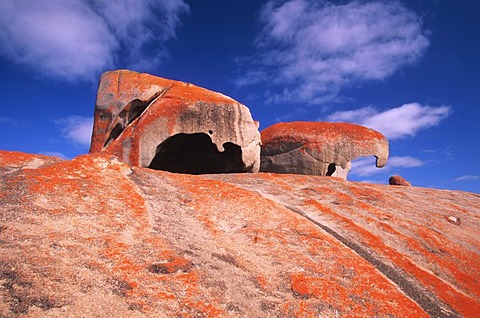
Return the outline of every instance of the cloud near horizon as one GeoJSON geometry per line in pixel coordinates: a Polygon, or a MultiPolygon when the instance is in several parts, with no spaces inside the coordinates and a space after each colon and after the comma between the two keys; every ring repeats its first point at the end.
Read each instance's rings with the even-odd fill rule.
{"type": "Polygon", "coordinates": [[[0,55],[16,63],[40,70],[44,76],[70,81],[93,79],[100,72],[119,64],[140,67],[159,62],[166,52],[162,45],[169,39],[175,36],[175,31],[179,24],[181,14],[189,11],[188,5],[182,0],[118,0],[114,1],[84,0],[1,0],[0,5],[0,55]],[[151,44],[155,44],[156,49],[152,49],[151,44]]]}
{"type": "Polygon", "coordinates": [[[374,129],[385,135],[388,139],[392,140],[415,136],[420,130],[438,125],[440,121],[449,116],[451,112],[451,108],[447,106],[435,107],[427,106],[423,106],[418,103],[409,103],[398,107],[389,109],[382,111],[370,106],[361,108],[356,110],[344,111],[336,112],[326,117],[326,121],[337,122],[347,122],[354,123],[374,129]]]}
{"type": "Polygon", "coordinates": [[[366,176],[370,176],[376,174],[383,174],[388,173],[395,169],[404,168],[413,168],[423,166],[425,163],[421,160],[417,158],[409,156],[392,156],[388,161],[386,166],[382,168],[377,168],[375,165],[375,157],[365,157],[352,161],[352,166],[351,170],[349,174],[362,177],[366,176]]]}
{"type": "Polygon", "coordinates": [[[54,121],[57,126],[58,126],[63,138],[65,138],[71,141],[80,146],[86,147],[90,146],[92,132],[93,130],[93,117],[72,116],[65,118],[54,121]]]}
{"type": "Polygon", "coordinates": [[[458,182],[461,181],[480,181],[480,175],[466,175],[459,177],[453,180],[454,181],[458,182]]]}
{"type": "Polygon", "coordinates": [[[253,58],[243,76],[237,80],[237,87],[267,81],[280,90],[270,90],[267,95],[267,103],[291,102],[295,101],[312,104],[321,104],[335,99],[342,88],[357,85],[370,80],[382,80],[389,77],[402,67],[414,63],[422,56],[429,44],[420,18],[413,12],[405,8],[401,3],[394,1],[390,2],[374,1],[369,2],[357,1],[336,5],[329,2],[308,0],[291,0],[278,5],[276,1],[269,1],[263,8],[260,15],[263,28],[255,43],[258,51],[258,56],[253,58]]]}

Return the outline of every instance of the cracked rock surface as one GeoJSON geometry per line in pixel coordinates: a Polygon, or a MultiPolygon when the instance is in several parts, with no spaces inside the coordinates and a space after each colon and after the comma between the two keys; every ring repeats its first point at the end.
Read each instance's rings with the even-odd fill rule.
{"type": "Polygon", "coordinates": [[[100,79],[95,110],[95,116],[90,153],[103,152],[117,156],[121,161],[131,165],[176,172],[196,173],[258,172],[260,164],[260,136],[257,125],[253,120],[248,108],[225,95],[195,86],[191,84],[125,70],[118,70],[104,73],[100,79]],[[209,151],[199,154],[195,147],[209,151]]]}
{"type": "Polygon", "coordinates": [[[351,166],[350,161],[362,156],[373,156],[377,157],[376,166],[383,167],[387,162],[389,153],[388,140],[380,133],[372,129],[353,124],[345,123],[311,122],[283,122],[272,125],[261,132],[262,143],[261,160],[261,171],[266,172],[301,174],[309,175],[334,176],[346,179],[351,166]]]}
{"type": "Polygon", "coordinates": [[[81,156],[69,161],[43,156],[0,151],[0,317],[353,317],[475,317],[480,311],[480,196],[474,193],[349,182],[337,178],[269,173],[189,175],[129,166],[104,153],[81,156]]]}

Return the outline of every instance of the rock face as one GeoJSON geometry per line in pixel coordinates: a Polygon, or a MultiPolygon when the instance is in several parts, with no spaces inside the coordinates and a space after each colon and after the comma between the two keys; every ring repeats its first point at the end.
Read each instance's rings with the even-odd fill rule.
{"type": "Polygon", "coordinates": [[[189,84],[125,70],[103,73],[99,85],[95,110],[95,116],[90,153],[96,153],[101,151],[117,156],[122,161],[131,165],[184,173],[251,172],[257,172],[260,164],[260,137],[257,124],[253,120],[247,107],[224,95],[189,84]]]}
{"type": "Polygon", "coordinates": [[[261,162],[261,171],[268,172],[328,176],[335,176],[346,179],[351,166],[350,161],[362,156],[373,156],[377,157],[376,166],[381,168],[386,164],[388,157],[388,140],[379,132],[359,125],[344,123],[310,122],[289,122],[272,125],[261,132],[262,143],[261,162]]]}
{"type": "Polygon", "coordinates": [[[389,183],[390,185],[403,186],[407,186],[411,187],[412,185],[406,180],[403,177],[396,175],[389,177],[389,183]]]}
{"type": "Polygon", "coordinates": [[[341,179],[299,175],[279,175],[270,173],[197,175],[176,174],[139,167],[131,167],[104,153],[81,156],[70,161],[11,152],[0,152],[0,317],[375,317],[475,317],[480,311],[480,197],[473,193],[348,182],[341,179]],[[462,222],[451,222],[452,217],[462,222]]]}

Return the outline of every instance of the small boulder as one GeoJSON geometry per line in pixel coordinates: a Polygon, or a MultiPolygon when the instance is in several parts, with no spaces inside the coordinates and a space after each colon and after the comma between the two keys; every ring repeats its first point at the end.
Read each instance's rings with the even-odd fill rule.
{"type": "Polygon", "coordinates": [[[301,174],[309,175],[334,176],[346,179],[351,166],[351,160],[364,156],[373,156],[377,157],[376,166],[383,167],[388,159],[388,140],[379,132],[362,126],[346,123],[306,122],[284,122],[270,126],[261,132],[262,139],[261,166],[260,171],[267,172],[301,174]]]}
{"type": "Polygon", "coordinates": [[[394,175],[389,178],[389,184],[391,185],[402,186],[406,186],[410,187],[412,186],[407,180],[402,177],[398,175],[394,175]]]}
{"type": "Polygon", "coordinates": [[[104,73],[100,80],[95,108],[94,125],[90,153],[105,152],[114,155],[127,164],[173,172],[199,174],[204,173],[255,172],[260,168],[260,136],[257,123],[253,119],[247,107],[224,95],[191,84],[125,70],[118,70],[104,73]]]}

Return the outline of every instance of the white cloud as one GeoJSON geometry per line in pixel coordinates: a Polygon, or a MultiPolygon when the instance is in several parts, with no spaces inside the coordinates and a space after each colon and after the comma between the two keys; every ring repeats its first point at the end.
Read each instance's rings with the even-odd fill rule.
{"type": "Polygon", "coordinates": [[[449,146],[441,147],[442,148],[428,149],[422,150],[422,153],[425,153],[437,156],[440,156],[448,159],[452,159],[453,157],[453,155],[452,146],[448,145],[449,146]]]}
{"type": "Polygon", "coordinates": [[[459,177],[454,180],[455,181],[473,181],[480,180],[480,175],[465,175],[460,177],[459,177]]]}
{"type": "MultiPolygon", "coordinates": [[[[312,104],[324,103],[335,98],[343,87],[358,84],[368,80],[381,80],[390,76],[401,67],[414,63],[421,57],[429,44],[419,17],[397,1],[352,1],[346,4],[335,5],[325,1],[303,0],[291,0],[279,5],[270,0],[262,9],[261,18],[263,28],[256,42],[260,57],[253,68],[270,74],[267,80],[284,88],[281,92],[267,96],[270,102],[275,103],[290,101],[306,102],[312,104]]],[[[242,85],[246,84],[249,77],[239,79],[242,85]]]]}
{"type": "Polygon", "coordinates": [[[451,112],[450,107],[445,106],[437,107],[423,106],[417,103],[410,103],[394,108],[380,111],[372,107],[366,107],[355,110],[347,111],[342,111],[336,112],[326,117],[326,121],[339,122],[347,122],[356,123],[376,130],[382,133],[390,140],[397,139],[413,136],[420,130],[438,125],[440,121],[448,116],[451,112]]]}
{"type": "Polygon", "coordinates": [[[363,177],[381,173],[388,173],[394,169],[405,168],[413,168],[423,166],[425,163],[419,159],[409,156],[394,156],[389,159],[386,166],[382,168],[376,168],[375,163],[375,157],[366,157],[358,159],[352,162],[352,167],[350,173],[352,175],[363,177]]]}
{"type": "Polygon", "coordinates": [[[179,22],[179,14],[188,11],[188,6],[181,0],[123,0],[111,1],[89,0],[1,0],[0,5],[0,55],[15,62],[41,71],[44,75],[71,81],[79,79],[92,79],[100,72],[121,62],[132,63],[139,60],[156,61],[165,52],[162,48],[152,53],[144,48],[151,43],[161,48],[166,40],[174,36],[179,22]]]}
{"type": "Polygon", "coordinates": [[[245,74],[243,74],[241,78],[236,79],[235,84],[239,87],[245,86],[257,83],[264,81],[268,79],[268,77],[267,73],[263,70],[255,69],[250,69],[252,70],[248,70],[245,74]]]}
{"type": "Polygon", "coordinates": [[[72,116],[63,119],[57,120],[55,123],[59,126],[64,138],[68,139],[79,145],[84,146],[89,146],[90,144],[93,127],[93,117],[88,117],[72,116]]]}
{"type": "Polygon", "coordinates": [[[424,162],[419,159],[409,156],[394,156],[389,159],[387,164],[386,167],[391,168],[409,168],[418,167],[424,165],[424,162]]]}

